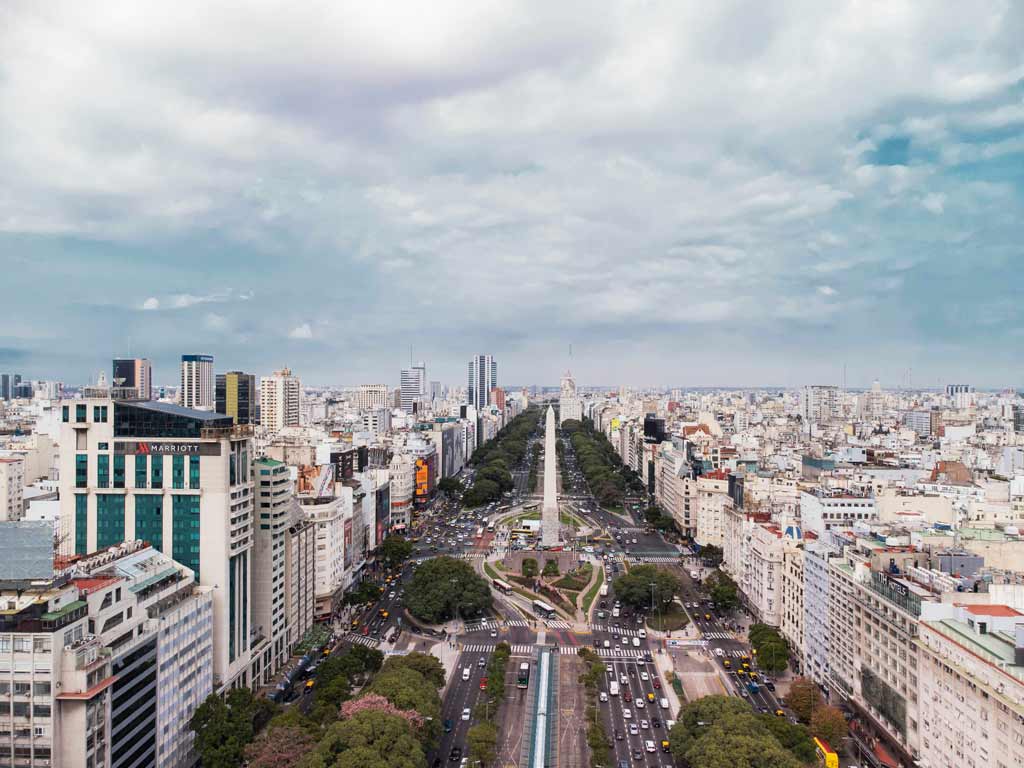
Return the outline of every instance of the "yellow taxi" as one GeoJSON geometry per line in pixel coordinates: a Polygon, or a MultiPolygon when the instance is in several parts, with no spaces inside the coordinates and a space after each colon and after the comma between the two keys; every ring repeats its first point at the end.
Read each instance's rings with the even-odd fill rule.
{"type": "Polygon", "coordinates": [[[315,684],[315,680],[311,679],[307,681],[306,680],[305,686],[308,690],[313,688],[315,684]]]}
{"type": "Polygon", "coordinates": [[[729,659],[725,659],[724,658],[723,663],[724,668],[729,669],[732,667],[731,662],[729,659]]]}
{"type": "Polygon", "coordinates": [[[781,709],[776,709],[774,714],[779,717],[783,717],[785,716],[785,712],[781,709]]]}

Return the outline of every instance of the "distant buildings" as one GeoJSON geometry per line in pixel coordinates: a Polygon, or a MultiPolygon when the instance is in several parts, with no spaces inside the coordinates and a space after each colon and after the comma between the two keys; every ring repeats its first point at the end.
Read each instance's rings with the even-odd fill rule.
{"type": "Polygon", "coordinates": [[[152,399],[152,367],[150,361],[144,358],[115,358],[112,362],[112,386],[119,388],[129,388],[134,389],[139,399],[147,400],[152,399]]]}
{"type": "Polygon", "coordinates": [[[255,424],[259,423],[257,412],[259,401],[256,386],[256,377],[252,374],[247,374],[240,371],[234,371],[223,374],[217,374],[215,386],[215,405],[217,413],[231,416],[235,424],[255,424]]]}
{"type": "Polygon", "coordinates": [[[467,402],[479,410],[483,409],[489,404],[488,400],[491,390],[497,386],[497,363],[491,355],[476,355],[468,362],[467,395],[467,402]]]}
{"type": "Polygon", "coordinates": [[[427,393],[426,368],[425,363],[420,362],[407,369],[402,369],[400,376],[400,407],[407,413],[413,413],[417,406],[422,403],[427,393]]]}
{"type": "Polygon", "coordinates": [[[190,354],[181,356],[181,370],[179,396],[179,403],[186,408],[213,411],[215,398],[214,359],[211,355],[190,354]]]}
{"type": "Polygon", "coordinates": [[[301,384],[299,379],[293,375],[290,369],[284,368],[275,372],[269,377],[265,376],[260,379],[260,425],[275,432],[287,427],[300,425],[301,402],[301,384]]]}
{"type": "Polygon", "coordinates": [[[801,392],[800,415],[807,424],[824,424],[839,416],[839,391],[837,386],[831,385],[808,385],[801,392]]]}
{"type": "Polygon", "coordinates": [[[388,389],[387,385],[381,384],[360,384],[356,394],[354,404],[360,410],[373,410],[389,407],[388,398],[388,389]]]}
{"type": "Polygon", "coordinates": [[[9,401],[14,399],[17,386],[21,383],[21,375],[10,373],[0,373],[0,400],[9,401]]]}
{"type": "Polygon", "coordinates": [[[560,385],[559,414],[559,424],[563,423],[567,420],[580,420],[582,417],[582,402],[577,393],[575,380],[572,375],[568,370],[561,380],[560,385]]]}
{"type": "Polygon", "coordinates": [[[18,521],[24,517],[25,460],[20,457],[0,457],[0,521],[18,521]]]}

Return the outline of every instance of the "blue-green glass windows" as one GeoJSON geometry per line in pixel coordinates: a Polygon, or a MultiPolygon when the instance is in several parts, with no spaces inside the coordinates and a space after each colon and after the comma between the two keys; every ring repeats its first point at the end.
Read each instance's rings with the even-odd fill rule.
{"type": "Polygon", "coordinates": [[[97,513],[96,518],[97,540],[97,549],[101,549],[124,542],[125,522],[125,496],[120,494],[97,494],[97,513]]]}
{"type": "Polygon", "coordinates": [[[125,488],[125,458],[123,454],[113,456],[113,488],[125,488]]]}
{"type": "Polygon", "coordinates": [[[172,499],[172,549],[171,558],[195,571],[197,580],[199,576],[200,530],[200,497],[196,495],[174,495],[172,499]]]}
{"type": "Polygon", "coordinates": [[[70,410],[68,405],[64,405],[62,408],[62,421],[67,424],[70,420],[69,415],[69,410],[70,410]]]}
{"type": "Polygon", "coordinates": [[[135,503],[135,538],[149,542],[156,550],[162,550],[163,520],[162,514],[163,500],[163,495],[141,494],[134,495],[135,503]]]}
{"type": "Polygon", "coordinates": [[[159,455],[155,455],[151,457],[151,488],[156,489],[163,489],[163,456],[159,455]]]}
{"type": "Polygon", "coordinates": [[[84,404],[76,404],[76,423],[82,423],[86,422],[87,418],[87,406],[84,404]]]}
{"type": "Polygon", "coordinates": [[[106,488],[110,487],[109,470],[109,455],[105,454],[99,454],[97,465],[97,488],[106,488]]]}
{"type": "Polygon", "coordinates": [[[75,488],[88,488],[88,454],[76,454],[76,463],[75,488]]]}
{"type": "Polygon", "coordinates": [[[135,476],[135,488],[143,488],[147,487],[147,475],[148,469],[147,462],[148,456],[144,454],[137,454],[134,456],[135,476]]]}
{"type": "Polygon", "coordinates": [[[189,456],[189,489],[200,489],[200,456],[189,456]]]}
{"type": "Polygon", "coordinates": [[[184,489],[184,456],[175,454],[172,458],[172,489],[184,489]]]}
{"type": "Polygon", "coordinates": [[[87,529],[87,514],[88,494],[75,494],[75,554],[83,555],[87,553],[88,530],[87,529]]]}

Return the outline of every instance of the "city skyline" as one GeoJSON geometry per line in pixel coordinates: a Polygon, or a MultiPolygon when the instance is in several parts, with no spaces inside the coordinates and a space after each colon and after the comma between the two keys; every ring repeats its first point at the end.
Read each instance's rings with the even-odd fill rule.
{"type": "Polygon", "coordinates": [[[685,380],[697,385],[838,381],[845,362],[851,383],[896,382],[912,367],[915,381],[973,380],[978,386],[1012,385],[1022,373],[1012,354],[1023,328],[1015,265],[1022,210],[1021,8],[976,3],[938,13],[920,3],[862,24],[853,8],[609,4],[605,14],[507,4],[489,10],[446,3],[385,18],[368,8],[340,6],[315,18],[270,2],[237,15],[215,7],[189,18],[157,5],[152,16],[71,4],[13,3],[0,12],[1,109],[18,120],[0,121],[0,259],[8,289],[0,319],[0,369],[85,382],[113,356],[147,356],[165,383],[175,356],[199,348],[236,370],[273,371],[285,362],[311,382],[376,381],[405,367],[409,338],[440,380],[457,382],[468,355],[485,348],[501,360],[503,381],[555,381],[567,366],[585,383],[627,369],[635,386],[685,380]]]}

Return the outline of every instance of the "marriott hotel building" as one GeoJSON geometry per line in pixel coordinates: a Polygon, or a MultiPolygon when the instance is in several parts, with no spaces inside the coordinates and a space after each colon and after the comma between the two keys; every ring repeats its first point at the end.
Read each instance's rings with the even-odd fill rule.
{"type": "Polygon", "coordinates": [[[60,553],[83,555],[125,541],[142,540],[193,571],[197,581],[213,590],[214,634],[214,690],[257,684],[250,654],[262,641],[252,623],[252,570],[254,487],[252,426],[234,424],[232,417],[160,402],[112,399],[106,390],[92,390],[84,398],[60,403],[60,553]]]}

